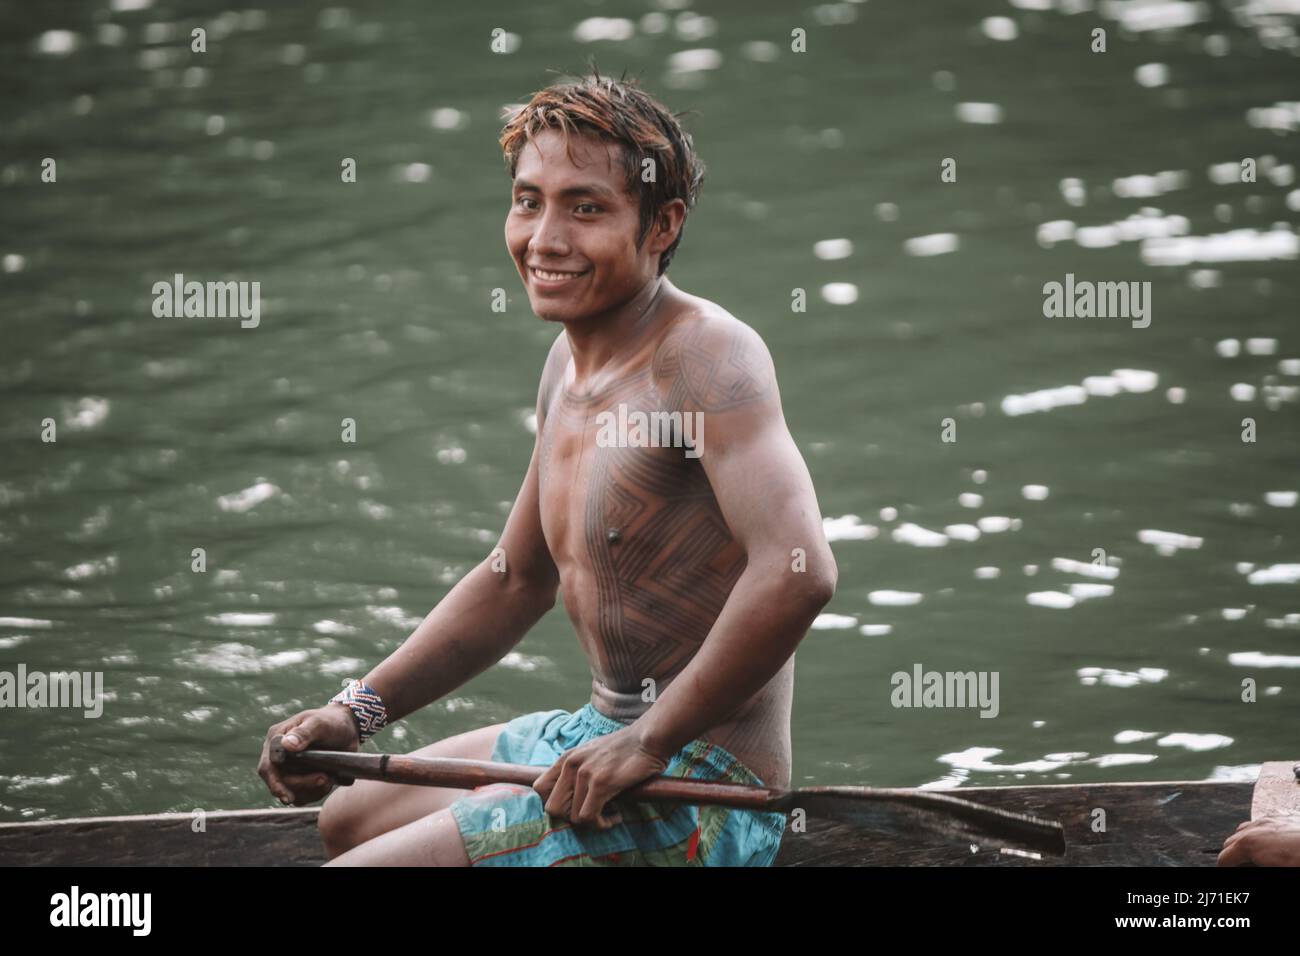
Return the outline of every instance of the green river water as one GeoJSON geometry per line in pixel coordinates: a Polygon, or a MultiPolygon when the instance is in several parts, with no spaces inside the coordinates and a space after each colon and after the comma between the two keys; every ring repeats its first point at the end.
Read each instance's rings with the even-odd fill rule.
{"type": "MultiPolygon", "coordinates": [[[[243,8],[199,0],[0,4],[0,647],[0,671],[102,671],[106,701],[96,720],[70,709],[0,710],[0,820],[276,805],[253,771],[267,725],[326,698],[395,648],[456,580],[494,546],[529,457],[536,381],[554,329],[534,318],[502,240],[510,187],[496,143],[502,110],[594,55],[603,73],[630,73],[686,120],[709,174],[670,275],[757,328],[774,353],[789,427],[810,466],[840,569],[838,593],[798,652],[793,730],[795,783],[954,786],[1158,779],[1251,778],[1262,760],[1295,758],[1300,698],[1300,343],[1297,258],[1300,7],[1292,0],[1241,3],[933,2],[634,2],[301,4],[243,8]],[[261,322],[153,316],[151,286],[174,276],[260,282],[261,322]],[[893,707],[891,673],[928,669],[999,673],[999,712],[893,707]],[[1150,321],[1044,317],[1044,283],[1077,280],[1150,282],[1150,321]],[[341,183],[342,158],[357,160],[358,182],[341,183]],[[808,290],[807,312],[791,312],[793,288],[808,290]],[[192,28],[206,29],[207,52],[191,52],[192,28]],[[340,441],[342,419],[357,421],[357,442],[340,441]],[[1095,27],[1107,31],[1106,53],[1089,50],[1095,27]],[[505,314],[489,307],[496,287],[510,295],[505,314]],[[806,30],[807,52],[790,50],[794,28],[806,30]],[[191,570],[193,548],[205,549],[207,572],[191,570]],[[498,27],[512,52],[490,49],[498,27]]],[[[585,703],[591,678],[560,605],[499,666],[374,740],[395,752],[526,712],[585,703]]]]}

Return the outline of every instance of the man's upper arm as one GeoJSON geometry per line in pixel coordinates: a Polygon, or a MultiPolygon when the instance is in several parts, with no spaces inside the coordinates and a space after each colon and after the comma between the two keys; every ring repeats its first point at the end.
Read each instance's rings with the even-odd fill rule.
{"type": "Polygon", "coordinates": [[[539,384],[536,411],[536,438],[525,477],[506,523],[499,545],[504,554],[507,573],[526,583],[553,592],[558,585],[558,573],[544,536],[540,513],[540,491],[539,472],[543,431],[546,409],[557,383],[561,381],[567,356],[567,343],[562,332],[551,348],[539,384]]]}
{"type": "Polygon", "coordinates": [[[729,529],[747,553],[749,564],[788,575],[799,552],[806,556],[806,574],[798,577],[814,591],[833,589],[836,575],[810,474],[784,420],[772,357],[759,335],[750,327],[729,316],[700,317],[670,334],[656,355],[655,372],[671,410],[698,416],[700,460],[729,529]]]}

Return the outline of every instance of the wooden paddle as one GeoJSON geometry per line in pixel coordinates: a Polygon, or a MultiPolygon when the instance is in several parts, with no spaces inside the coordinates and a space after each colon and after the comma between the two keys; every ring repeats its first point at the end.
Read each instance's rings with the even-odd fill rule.
{"type": "MultiPolygon", "coordinates": [[[[1066,847],[1060,823],[993,808],[932,791],[841,786],[777,789],[662,776],[650,779],[619,794],[618,800],[685,803],[789,814],[802,809],[806,815],[893,833],[933,833],[966,843],[982,843],[1018,851],[1063,856],[1066,847]]],[[[471,789],[497,782],[531,787],[547,768],[454,758],[434,758],[317,750],[294,752],[285,750],[278,735],[271,741],[270,760],[292,772],[324,771],[345,786],[358,778],[413,785],[471,789]]]]}

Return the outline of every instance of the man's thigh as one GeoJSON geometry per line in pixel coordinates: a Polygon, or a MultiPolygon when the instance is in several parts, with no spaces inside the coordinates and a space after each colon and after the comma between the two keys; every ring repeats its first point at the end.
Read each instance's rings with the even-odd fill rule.
{"type": "MultiPolygon", "coordinates": [[[[329,855],[334,856],[366,841],[442,810],[469,791],[462,789],[418,786],[358,779],[352,786],[336,788],[322,807],[319,826],[329,855]]],[[[495,742],[504,724],[495,724],[441,740],[412,752],[411,757],[450,757],[490,761],[495,742]]]]}
{"type": "Polygon", "coordinates": [[[470,863],[458,827],[450,809],[442,809],[377,836],[330,860],[325,866],[409,866],[468,867],[470,863]]]}

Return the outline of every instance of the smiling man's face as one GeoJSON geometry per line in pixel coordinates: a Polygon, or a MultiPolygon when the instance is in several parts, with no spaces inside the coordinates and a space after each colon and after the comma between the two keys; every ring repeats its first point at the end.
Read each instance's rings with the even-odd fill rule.
{"type": "Polygon", "coordinates": [[[675,214],[669,216],[674,228],[666,232],[655,226],[639,249],[635,246],[639,228],[639,198],[628,192],[617,145],[587,136],[571,136],[572,160],[566,152],[562,133],[546,128],[521,151],[512,188],[512,205],[505,224],[506,245],[524,282],[534,313],[544,320],[566,322],[606,313],[628,301],[656,277],[659,254],[671,244],[679,225],[675,214]]]}

